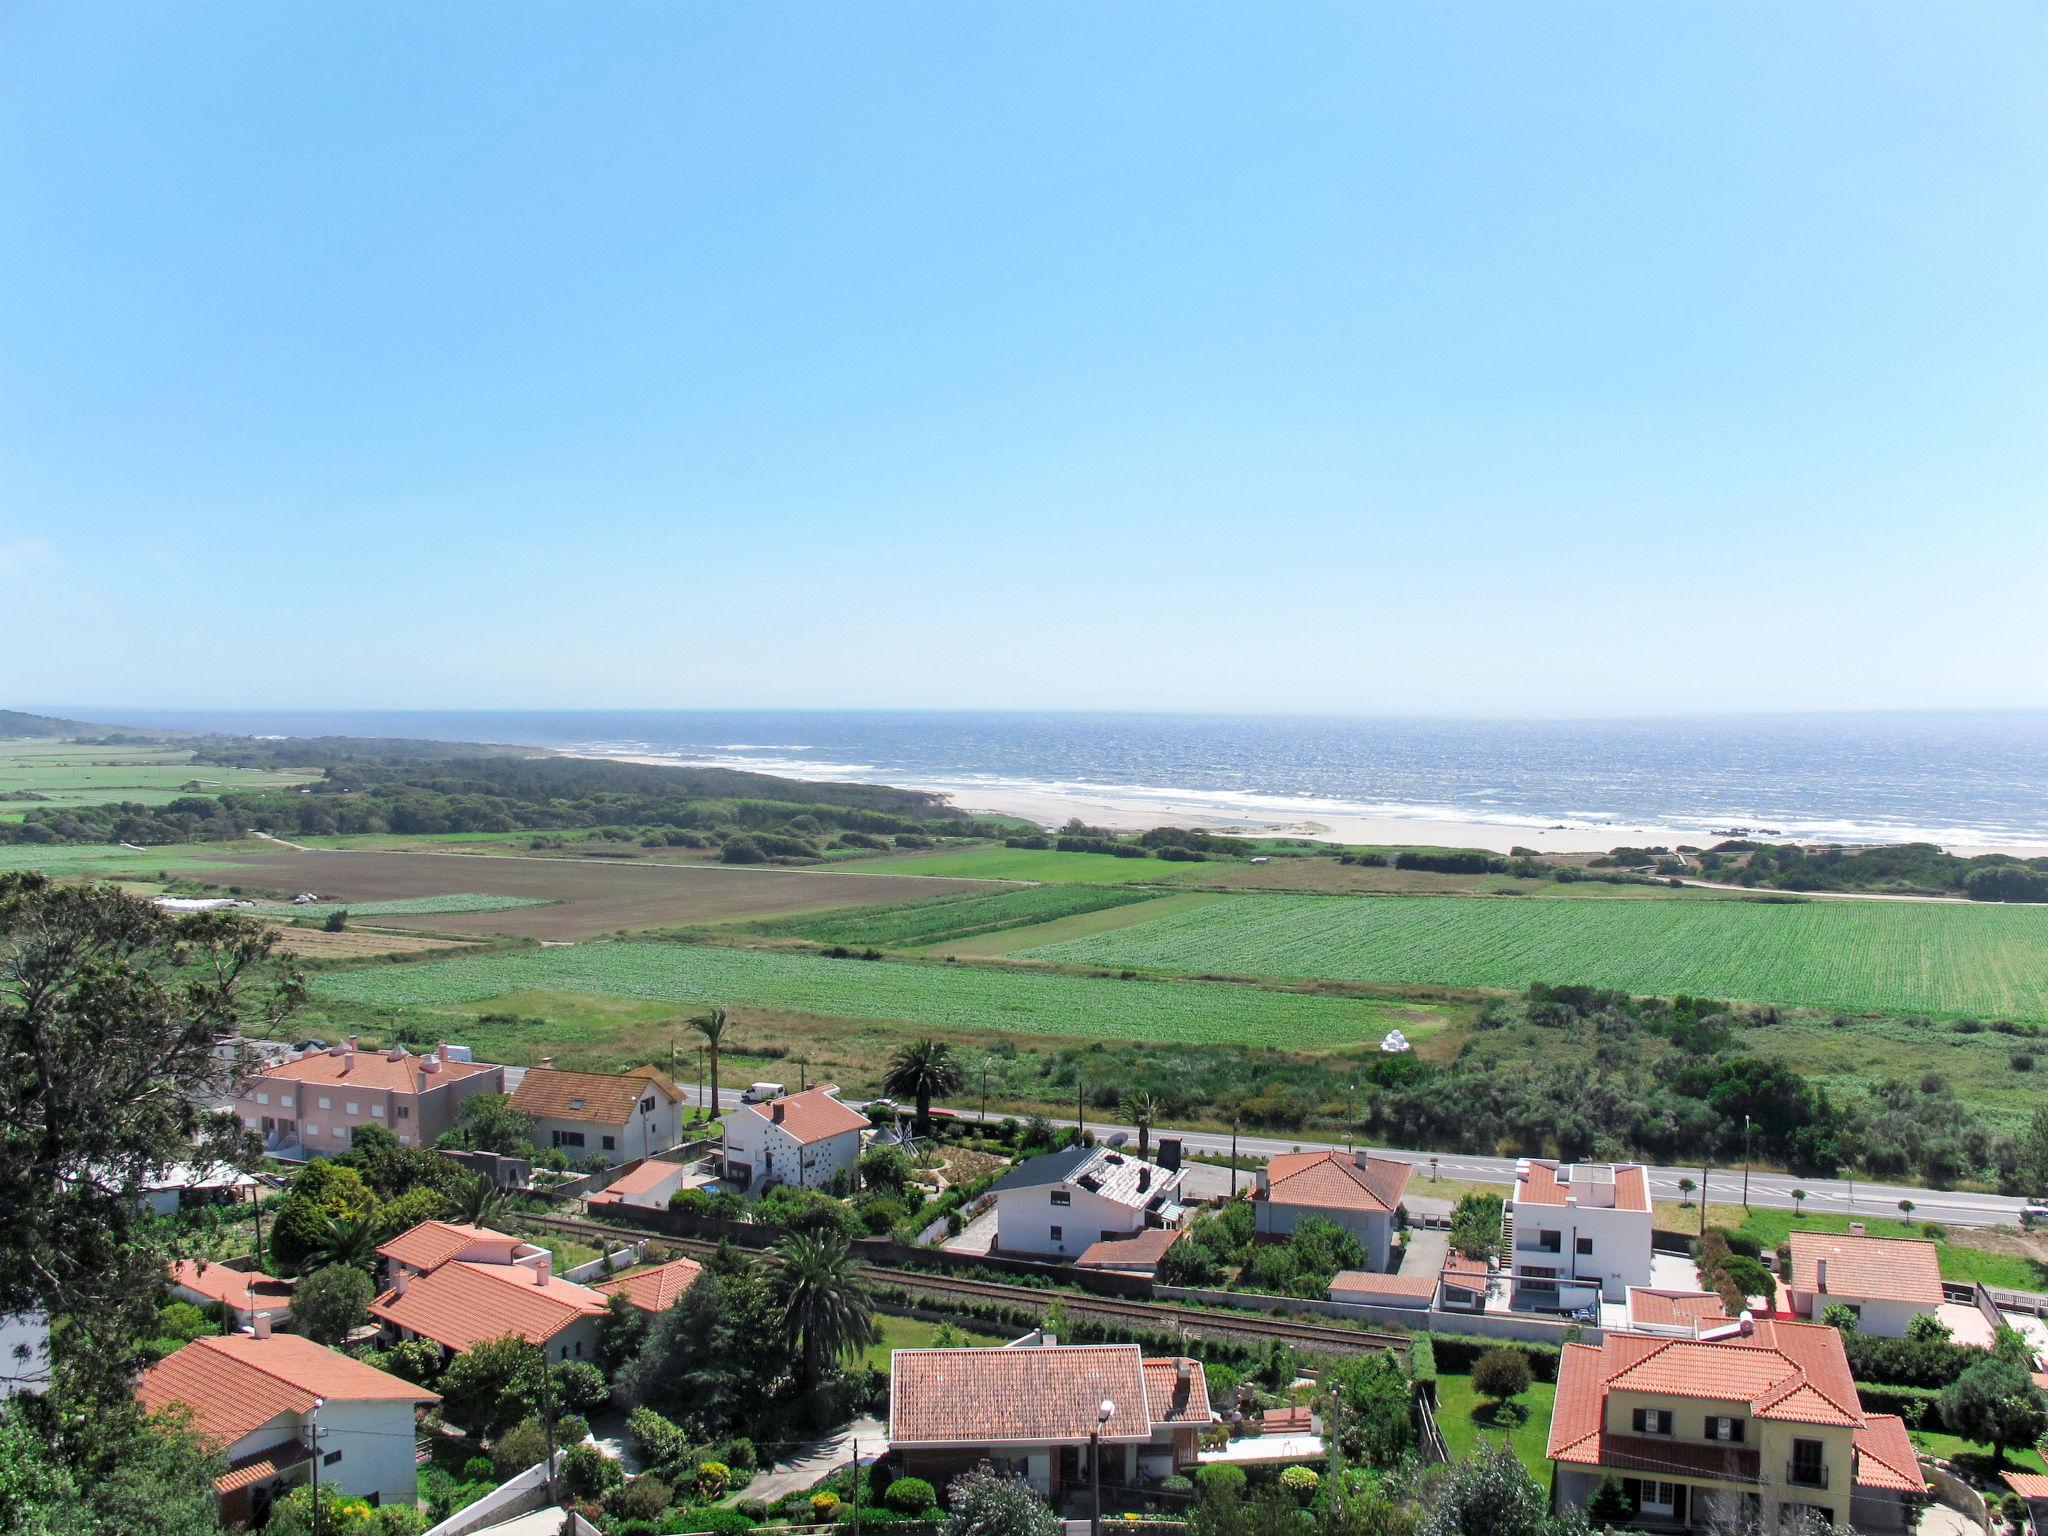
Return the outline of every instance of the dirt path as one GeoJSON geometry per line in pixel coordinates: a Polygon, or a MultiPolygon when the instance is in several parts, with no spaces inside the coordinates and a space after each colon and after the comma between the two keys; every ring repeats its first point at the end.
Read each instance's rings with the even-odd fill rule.
{"type": "Polygon", "coordinates": [[[1761,894],[1776,894],[1801,898],[1972,905],[1967,897],[1950,897],[1921,894],[1831,891],[1780,891],[1775,888],[1746,886],[1681,877],[1672,877],[1685,886],[1750,895],[1761,894]]]}

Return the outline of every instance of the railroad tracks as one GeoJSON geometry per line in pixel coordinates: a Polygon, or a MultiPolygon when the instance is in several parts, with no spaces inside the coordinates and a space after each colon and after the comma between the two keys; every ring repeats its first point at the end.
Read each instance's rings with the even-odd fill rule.
{"type": "MultiPolygon", "coordinates": [[[[873,1283],[939,1299],[946,1297],[1040,1309],[1056,1301],[1070,1314],[1147,1330],[1239,1339],[1280,1340],[1294,1347],[1325,1353],[1364,1353],[1407,1347],[1407,1335],[1341,1326],[1256,1312],[1106,1297],[1084,1292],[1004,1283],[903,1267],[866,1264],[865,1272],[873,1283]]],[[[624,1237],[652,1238],[695,1255],[709,1254],[718,1246],[708,1241],[674,1237],[640,1228],[605,1225],[575,1218],[528,1216],[525,1220],[566,1234],[608,1241],[624,1237]]]]}

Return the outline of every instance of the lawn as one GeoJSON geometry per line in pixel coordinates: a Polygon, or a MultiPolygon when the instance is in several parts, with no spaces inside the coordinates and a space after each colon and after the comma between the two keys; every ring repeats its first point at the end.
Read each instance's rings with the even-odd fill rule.
{"type": "Polygon", "coordinates": [[[1104,1039],[1332,1048],[1375,1042],[1396,1024],[1416,1039],[1436,1027],[1412,1005],[1200,981],[1153,981],[1074,976],[1033,969],[829,958],[812,954],[659,942],[584,944],[325,973],[314,983],[319,997],[382,1010],[473,1004],[535,989],[675,1004],[678,1011],[715,1004],[752,1005],[832,1017],[899,1020],[918,1025],[1104,1039]]]}
{"type": "Polygon", "coordinates": [[[2038,1450],[2021,1449],[2009,1453],[2002,1467],[1996,1462],[1991,1448],[1947,1433],[1913,1430],[1909,1434],[1916,1447],[1927,1454],[1951,1461],[1960,1461],[1994,1478],[2000,1470],[2019,1470],[2048,1475],[2048,1465],[2038,1450]]]}
{"type": "Polygon", "coordinates": [[[1367,898],[1277,894],[1233,897],[1089,938],[1029,949],[1030,957],[1104,967],[1515,989],[1536,981],[1589,983],[1646,995],[1690,994],[1817,1008],[2048,1020],[2048,907],[1864,902],[1632,901],[1594,902],[1434,897],[1367,898]]]}
{"type": "MultiPolygon", "coordinates": [[[[860,1364],[867,1369],[885,1370],[889,1369],[891,1352],[896,1349],[932,1348],[941,1325],[928,1321],[878,1312],[875,1318],[879,1338],[861,1355],[860,1364]]],[[[1007,1341],[997,1336],[955,1327],[963,1345],[998,1345],[1007,1341]]]]}
{"type": "MultiPolygon", "coordinates": [[[[1754,1208],[1735,1230],[1773,1251],[1795,1228],[1819,1232],[1846,1233],[1852,1220],[1864,1225],[1870,1237],[1924,1238],[1923,1223],[1895,1218],[1849,1215],[1845,1213],[1803,1213],[1796,1218],[1789,1210],[1754,1208]]],[[[2048,1268],[2022,1254],[1985,1251],[1951,1239],[1936,1244],[1942,1278],[1962,1282],[1972,1281],[2007,1289],[2036,1290],[2048,1284],[2048,1268]]],[[[1709,1207],[1710,1220],[1718,1219],[1723,1207],[1709,1207]]],[[[1739,1207],[1728,1208],[1731,1219],[1742,1214],[1739,1207]]]]}
{"type": "Polygon", "coordinates": [[[842,865],[847,871],[995,879],[1047,883],[1122,884],[1183,884],[1200,877],[1207,864],[1167,862],[1151,858],[1124,858],[1098,853],[1067,853],[992,845],[927,853],[893,855],[842,865]]]}
{"type": "Polygon", "coordinates": [[[1491,1404],[1474,1392],[1469,1374],[1445,1373],[1439,1377],[1437,1419],[1452,1461],[1466,1460],[1477,1452],[1482,1442],[1497,1444],[1506,1439],[1530,1474],[1543,1486],[1548,1487],[1551,1467],[1545,1453],[1555,1394],[1555,1383],[1535,1381],[1519,1400],[1531,1410],[1525,1423],[1505,1432],[1490,1424],[1491,1404]]]}

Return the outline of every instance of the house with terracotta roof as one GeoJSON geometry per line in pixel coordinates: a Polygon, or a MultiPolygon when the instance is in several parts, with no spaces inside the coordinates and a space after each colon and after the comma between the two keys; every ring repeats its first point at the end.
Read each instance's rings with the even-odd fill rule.
{"type": "Polygon", "coordinates": [[[649,1065],[621,1074],[560,1071],[547,1064],[527,1070],[510,1097],[511,1107],[535,1120],[534,1143],[539,1148],[562,1148],[576,1163],[595,1153],[614,1166],[669,1150],[681,1142],[683,1091],[664,1073],[649,1065]]]}
{"type": "Polygon", "coordinates": [[[683,1187],[689,1172],[688,1164],[649,1159],[621,1175],[604,1188],[587,1195],[584,1203],[594,1212],[600,1212],[607,1206],[629,1205],[647,1209],[668,1209],[672,1195],[683,1187]]]}
{"type": "Polygon", "coordinates": [[[632,1271],[595,1283],[591,1288],[603,1296],[621,1295],[642,1311],[655,1315],[667,1310],[704,1273],[702,1264],[687,1258],[678,1258],[667,1262],[632,1271]]]}
{"type": "Polygon", "coordinates": [[[1103,1239],[1089,1246],[1075,1262],[1075,1267],[1105,1272],[1152,1276],[1169,1248],[1183,1235],[1184,1228],[1148,1228],[1133,1235],[1103,1239]]]}
{"type": "Polygon", "coordinates": [[[1731,1321],[1721,1298],[1714,1292],[1632,1286],[1627,1291],[1625,1315],[1629,1331],[1678,1337],[1696,1337],[1703,1331],[1719,1330],[1731,1321]]]}
{"type": "Polygon", "coordinates": [[[1870,1237],[1857,1222],[1846,1235],[1795,1229],[1788,1238],[1789,1264],[1785,1282],[1787,1310],[1818,1320],[1829,1305],[1845,1304],[1857,1315],[1859,1332],[1881,1337],[1904,1338],[1913,1316],[1936,1313],[1944,1300],[1936,1247],[1932,1241],[1870,1237]]]}
{"type": "Polygon", "coordinates": [[[1640,1164],[1566,1163],[1537,1159],[1521,1159],[1503,1223],[1503,1247],[1512,1275],[1511,1307],[1516,1310],[1569,1313],[1597,1309],[1600,1301],[1624,1303],[1629,1286],[1648,1286],[1651,1280],[1652,1210],[1646,1169],[1640,1164]]]}
{"type": "Polygon", "coordinates": [[[1127,1486],[1172,1475],[1196,1464],[1200,1434],[1213,1420],[1201,1363],[1183,1357],[1145,1359],[1136,1345],[1061,1345],[1036,1334],[1007,1347],[893,1351],[892,1355],[889,1446],[902,1474],[923,1477],[940,1487],[984,1460],[1001,1472],[1022,1477],[1041,1495],[1057,1501],[1065,1490],[1089,1487],[1091,1444],[1099,1434],[1103,1481],[1127,1486]]]}
{"type": "Polygon", "coordinates": [[[839,1101],[837,1085],[824,1084],[796,1094],[784,1094],[759,1104],[742,1104],[725,1115],[723,1163],[727,1180],[756,1195],[780,1183],[821,1189],[843,1174],[849,1186],[856,1176],[863,1135],[871,1126],[866,1117],[839,1101]]]}
{"type": "Polygon", "coordinates": [[[243,1127],[261,1138],[267,1153],[292,1159],[335,1155],[350,1149],[357,1126],[376,1125],[389,1129],[402,1145],[429,1147],[457,1122],[463,1100],[478,1092],[503,1092],[503,1067],[459,1059],[444,1041],[435,1052],[416,1056],[400,1044],[383,1051],[360,1051],[353,1035],[346,1042],[304,1052],[295,1058],[265,1067],[244,1080],[233,1109],[243,1127]]]}
{"type": "Polygon", "coordinates": [[[226,1264],[181,1259],[172,1264],[168,1276],[170,1293],[177,1299],[202,1307],[212,1304],[222,1305],[237,1328],[252,1328],[259,1314],[271,1325],[281,1324],[289,1314],[293,1283],[272,1277],[260,1271],[237,1269],[226,1264]]]}
{"type": "Polygon", "coordinates": [[[1036,1258],[1079,1258],[1100,1242],[1136,1237],[1151,1228],[1179,1228],[1187,1216],[1181,1193],[1185,1176],[1176,1156],[1162,1148],[1162,1163],[1152,1163],[1118,1147],[1077,1145],[1031,1158],[1007,1171],[990,1186],[997,1212],[996,1252],[1036,1258]]]}
{"type": "Polygon", "coordinates": [[[1441,1280],[1440,1272],[1394,1273],[1359,1270],[1338,1272],[1331,1280],[1327,1294],[1331,1302],[1365,1305],[1425,1313],[1435,1306],[1441,1280]]]}
{"type": "Polygon", "coordinates": [[[223,1453],[229,1468],[215,1483],[225,1523],[260,1522],[276,1497],[309,1474],[311,1458],[318,1453],[322,1483],[378,1504],[411,1504],[416,1501],[415,1409],[439,1401],[437,1394],[296,1335],[271,1333],[262,1320],[254,1332],[196,1339],[144,1371],[137,1395],[150,1413],[178,1407],[189,1413],[194,1430],[223,1453]]]}
{"type": "Polygon", "coordinates": [[[1396,1215],[1413,1167],[1408,1162],[1374,1157],[1364,1150],[1353,1153],[1328,1151],[1276,1155],[1257,1176],[1253,1197],[1257,1233],[1284,1236],[1306,1217],[1321,1217],[1352,1233],[1366,1250],[1368,1268],[1382,1272],[1390,1268],[1396,1215]]]}
{"type": "Polygon", "coordinates": [[[1912,1503],[1925,1494],[1919,1463],[1902,1418],[1863,1411],[1840,1335],[1832,1327],[1745,1317],[1689,1338],[1610,1331],[1599,1345],[1564,1345],[1547,1452],[1555,1467],[1554,1499],[1561,1508],[1583,1507],[1606,1478],[1616,1480],[1635,1511],[1634,1526],[1667,1531],[1753,1527],[1775,1529],[1790,1518],[1808,1514],[1867,1533],[1908,1530],[1912,1503]]]}

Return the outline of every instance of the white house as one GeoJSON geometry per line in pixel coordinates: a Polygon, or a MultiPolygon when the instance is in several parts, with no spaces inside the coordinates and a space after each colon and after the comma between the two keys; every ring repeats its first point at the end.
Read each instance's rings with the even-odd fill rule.
{"type": "Polygon", "coordinates": [[[672,1149],[681,1142],[683,1091],[659,1069],[644,1066],[623,1074],[558,1071],[545,1063],[526,1072],[510,1096],[510,1107],[534,1118],[533,1144],[542,1149],[561,1148],[576,1163],[595,1153],[614,1166],[672,1149]]]}
{"type": "Polygon", "coordinates": [[[821,1189],[842,1173],[850,1184],[856,1176],[863,1134],[871,1125],[864,1116],[839,1101],[837,1085],[826,1084],[792,1095],[782,1095],[758,1104],[741,1104],[725,1116],[723,1160],[727,1180],[756,1194],[780,1183],[821,1189]]]}
{"type": "Polygon", "coordinates": [[[275,1326],[288,1317],[293,1285],[259,1271],[238,1269],[222,1263],[181,1259],[173,1264],[169,1273],[169,1289],[175,1298],[200,1306],[218,1304],[225,1308],[236,1328],[252,1328],[259,1315],[275,1326]]]}
{"type": "Polygon", "coordinates": [[[439,1401],[434,1393],[295,1335],[271,1333],[261,1320],[255,1332],[197,1339],[144,1371],[139,1390],[140,1402],[152,1413],[177,1405],[190,1411],[196,1432],[223,1450],[229,1470],[215,1481],[225,1523],[258,1522],[279,1494],[306,1476],[317,1445],[322,1483],[379,1504],[413,1504],[417,1497],[414,1408],[439,1401]]]}
{"type": "Polygon", "coordinates": [[[377,1250],[389,1263],[392,1286],[374,1300],[369,1311],[400,1338],[425,1338],[456,1354],[487,1340],[514,1334],[540,1346],[549,1360],[596,1359],[606,1298],[592,1288],[554,1276],[549,1252],[512,1236],[461,1224],[428,1222],[408,1230],[377,1250]]]}
{"type": "Polygon", "coordinates": [[[1385,1272],[1390,1266],[1395,1218],[1413,1166],[1405,1161],[1377,1158],[1362,1150],[1355,1153],[1328,1151],[1276,1155],[1258,1174],[1253,1196],[1257,1232],[1276,1236],[1291,1233],[1300,1221],[1311,1216],[1326,1219],[1354,1235],[1366,1251],[1368,1269],[1385,1272]]]}
{"type": "Polygon", "coordinates": [[[646,1209],[668,1209],[672,1195],[682,1188],[690,1170],[687,1164],[650,1159],[621,1175],[603,1189],[586,1196],[586,1205],[592,1212],[601,1212],[608,1206],[628,1205],[646,1209]]]}
{"type": "Polygon", "coordinates": [[[1103,1241],[1130,1237],[1151,1227],[1181,1227],[1187,1213],[1181,1198],[1184,1170],[1139,1160],[1134,1154],[1109,1147],[1076,1146],[1032,1158],[1008,1171],[990,1187],[997,1205],[997,1230],[994,1252],[1037,1257],[1079,1257],[1103,1241]]]}
{"type": "Polygon", "coordinates": [[[260,1183],[255,1176],[224,1164],[202,1165],[174,1164],[152,1172],[142,1180],[139,1195],[141,1204],[159,1216],[174,1216],[183,1205],[224,1204],[243,1198],[246,1192],[260,1183]]]}
{"type": "Polygon", "coordinates": [[[1652,1212],[1646,1170],[1641,1164],[1562,1163],[1536,1159],[1519,1160],[1513,1195],[1507,1207],[1503,1244],[1513,1276],[1512,1306],[1517,1310],[1572,1312],[1605,1301],[1624,1303],[1628,1287],[1650,1285],[1652,1212]]]}
{"type": "Polygon", "coordinates": [[[1856,1222],[1848,1235],[1799,1230],[1789,1234],[1789,1273],[1784,1278],[1788,1311],[1818,1321],[1829,1305],[1845,1304],[1857,1315],[1857,1331],[1879,1337],[1904,1338],[1914,1316],[1937,1313],[1944,1300],[1936,1247],[1932,1241],[1869,1237],[1856,1222]]]}

